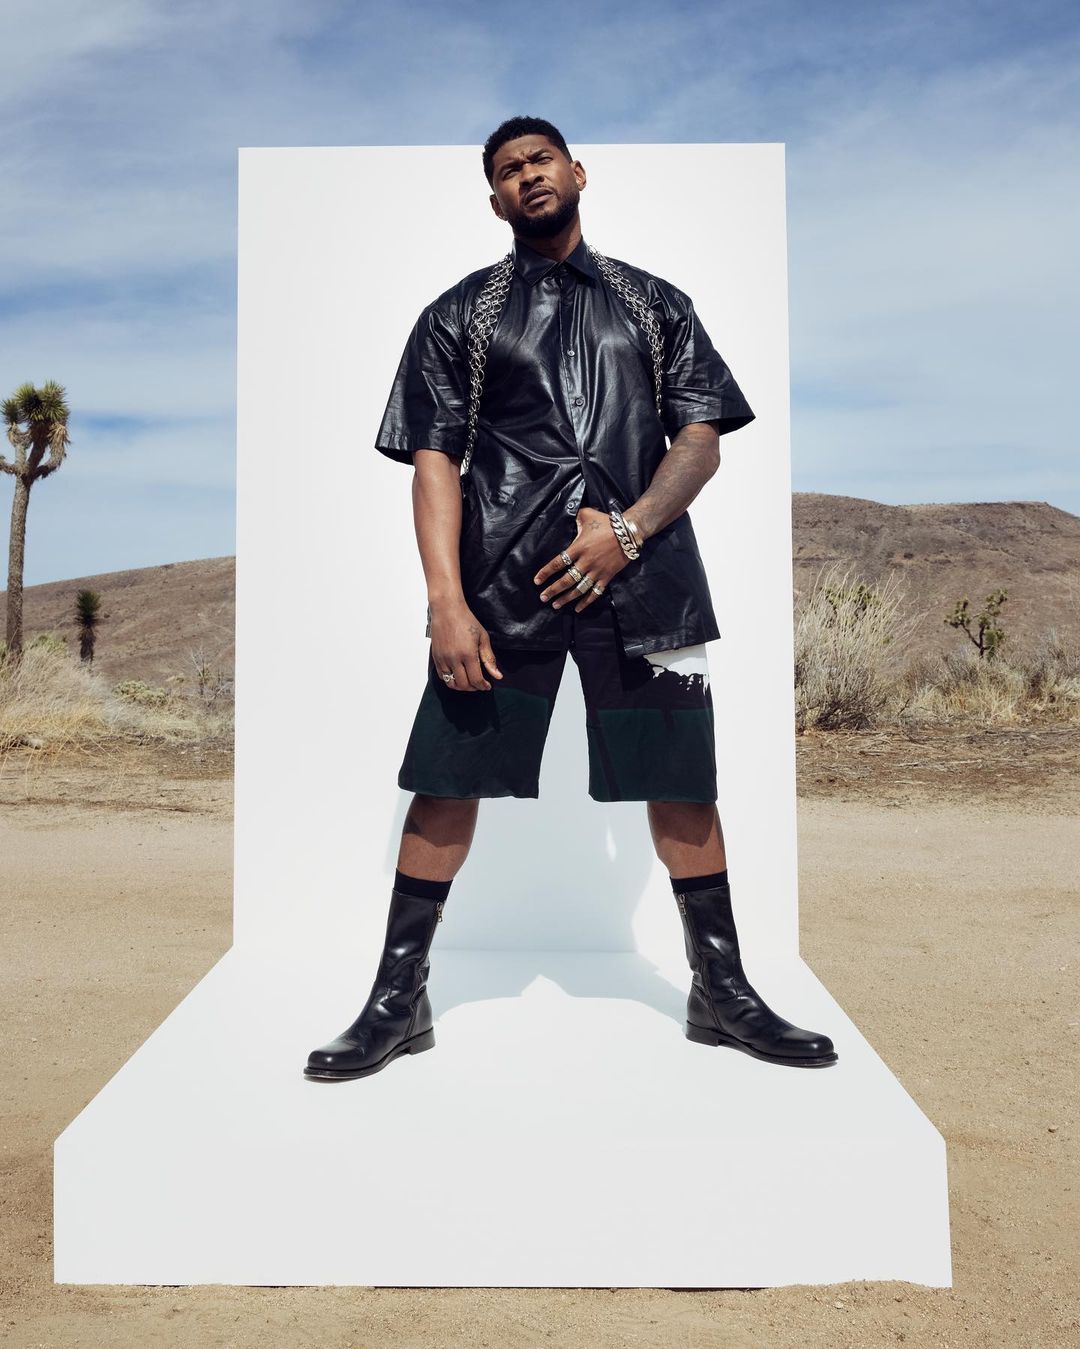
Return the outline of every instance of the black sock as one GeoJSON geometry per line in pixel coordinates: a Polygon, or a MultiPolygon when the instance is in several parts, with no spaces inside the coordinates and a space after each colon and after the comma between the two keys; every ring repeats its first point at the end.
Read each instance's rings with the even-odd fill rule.
{"type": "Polygon", "coordinates": [[[728,874],[726,867],[724,870],[710,874],[679,879],[670,876],[673,892],[676,893],[716,887],[726,883],[728,874]]]}
{"type": "Polygon", "coordinates": [[[414,877],[407,874],[396,868],[395,872],[394,889],[415,897],[419,897],[437,901],[446,899],[453,881],[440,881],[414,877]]]}

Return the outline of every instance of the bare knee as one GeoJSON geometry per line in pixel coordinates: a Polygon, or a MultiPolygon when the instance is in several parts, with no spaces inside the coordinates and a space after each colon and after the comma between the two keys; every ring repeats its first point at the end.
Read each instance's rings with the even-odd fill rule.
{"type": "Polygon", "coordinates": [[[413,805],[418,806],[426,812],[450,815],[468,815],[476,812],[479,804],[479,798],[459,798],[438,796],[421,793],[414,793],[413,805]]]}
{"type": "Polygon", "coordinates": [[[650,814],[674,819],[701,820],[699,819],[711,820],[717,813],[717,802],[712,802],[649,800],[646,805],[650,814]]]}
{"type": "Polygon", "coordinates": [[[464,830],[471,831],[477,817],[479,800],[475,798],[455,798],[416,793],[406,812],[404,833],[423,833],[430,836],[434,833],[454,835],[464,830]]]}

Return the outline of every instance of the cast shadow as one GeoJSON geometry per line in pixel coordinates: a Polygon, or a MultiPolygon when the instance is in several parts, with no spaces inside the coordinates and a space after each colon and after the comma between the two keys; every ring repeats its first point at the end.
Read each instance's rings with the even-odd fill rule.
{"type": "MultiPolygon", "coordinates": [[[[691,972],[683,988],[674,987],[649,957],[638,951],[632,921],[657,862],[644,801],[597,802],[587,794],[588,770],[583,701],[568,659],[545,747],[538,799],[498,798],[480,800],[475,834],[467,860],[456,877],[433,940],[428,987],[437,1016],[461,1004],[519,996],[539,976],[549,979],[571,996],[624,998],[639,1001],[682,1024],[691,972]],[[453,968],[440,969],[440,948],[454,950],[453,968]],[[617,954],[620,960],[589,958],[617,954]]],[[[394,860],[411,794],[403,793],[386,851],[394,860]]],[[[673,895],[670,914],[678,950],[682,947],[681,926],[673,895]]],[[[373,977],[378,951],[365,958],[373,977]]]]}

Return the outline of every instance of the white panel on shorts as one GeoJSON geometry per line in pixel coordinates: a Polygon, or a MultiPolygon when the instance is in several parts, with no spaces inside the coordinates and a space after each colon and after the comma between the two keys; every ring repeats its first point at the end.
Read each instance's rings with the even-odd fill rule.
{"type": "Polygon", "coordinates": [[[698,644],[664,651],[647,653],[643,658],[654,666],[654,677],[668,671],[683,677],[689,681],[699,680],[706,689],[710,683],[705,644],[698,644]]]}

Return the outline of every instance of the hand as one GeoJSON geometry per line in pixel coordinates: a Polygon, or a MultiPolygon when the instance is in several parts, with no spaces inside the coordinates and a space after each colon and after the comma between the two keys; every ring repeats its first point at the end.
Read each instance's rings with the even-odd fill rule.
{"type": "MultiPolygon", "coordinates": [[[[576,514],[577,535],[565,550],[577,569],[605,591],[610,582],[630,561],[615,534],[608,513],[583,506],[576,514]]],[[[581,596],[575,589],[577,583],[566,569],[566,562],[557,554],[536,573],[533,582],[544,586],[540,598],[544,600],[550,599],[555,610],[579,596],[574,612],[580,612],[598,597],[592,589],[581,596]],[[543,585],[552,577],[557,577],[549,585],[543,585]]]]}
{"type": "Polygon", "coordinates": [[[459,692],[491,690],[492,686],[485,677],[483,666],[498,679],[504,678],[497,666],[488,633],[462,599],[450,603],[432,605],[431,638],[431,655],[437,675],[446,688],[459,692]],[[441,678],[443,673],[454,673],[455,679],[449,682],[441,678]]]}

